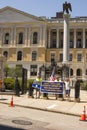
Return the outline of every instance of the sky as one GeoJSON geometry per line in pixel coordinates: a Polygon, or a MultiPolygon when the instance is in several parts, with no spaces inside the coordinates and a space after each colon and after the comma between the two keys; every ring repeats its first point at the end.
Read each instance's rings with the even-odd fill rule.
{"type": "Polygon", "coordinates": [[[62,4],[66,2],[65,1],[69,2],[70,4],[71,2],[72,8],[72,12],[70,12],[71,16],[71,17],[86,16],[87,16],[87,0],[4,0],[0,0],[0,8],[2,8],[6,6],[10,6],[17,9],[28,13],[39,17],[42,16],[46,16],[46,18],[54,17],[56,16],[56,12],[58,12],[62,11],[62,4]]]}

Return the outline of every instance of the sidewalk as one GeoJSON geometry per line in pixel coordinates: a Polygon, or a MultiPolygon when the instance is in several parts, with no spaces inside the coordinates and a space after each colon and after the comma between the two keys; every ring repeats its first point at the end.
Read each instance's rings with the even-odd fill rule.
{"type": "MultiPolygon", "coordinates": [[[[56,112],[57,114],[57,112],[60,113],[72,115],[81,116],[81,115],[83,111],[84,105],[86,108],[86,112],[87,110],[87,91],[85,91],[81,90],[80,93],[80,97],[81,101],[79,103],[75,102],[74,101],[74,91],[72,88],[71,93],[71,100],[70,102],[65,100],[64,101],[60,101],[55,99],[55,96],[50,96],[49,99],[44,99],[42,98],[38,99],[32,98],[28,98],[28,94],[23,95],[19,96],[21,97],[13,96],[13,104],[16,106],[14,107],[18,106],[28,108],[36,109],[46,111],[56,112]]],[[[11,104],[10,103],[12,96],[13,95],[0,95],[0,106],[1,104],[2,103],[7,104],[11,104]]]]}

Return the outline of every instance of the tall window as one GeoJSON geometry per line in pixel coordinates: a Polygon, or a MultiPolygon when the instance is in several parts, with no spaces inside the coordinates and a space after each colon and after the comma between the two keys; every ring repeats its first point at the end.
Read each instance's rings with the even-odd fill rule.
{"type": "Polygon", "coordinates": [[[86,63],[87,61],[87,53],[86,55],[86,63]]]}
{"type": "Polygon", "coordinates": [[[74,46],[73,42],[74,41],[70,40],[70,48],[73,48],[74,46]]]}
{"type": "Polygon", "coordinates": [[[52,39],[51,46],[51,48],[56,48],[56,39],[52,39]]]}
{"type": "Polygon", "coordinates": [[[53,31],[52,33],[51,40],[51,48],[56,48],[56,42],[57,36],[57,32],[53,31]]]}
{"type": "Polygon", "coordinates": [[[30,75],[33,76],[37,76],[37,65],[31,65],[30,68],[30,75]]]}
{"type": "Polygon", "coordinates": [[[82,48],[82,40],[81,39],[77,39],[77,42],[76,47],[78,48],[82,48]]]}
{"type": "Polygon", "coordinates": [[[18,44],[23,44],[23,33],[21,31],[19,34],[18,44]]]}
{"type": "Polygon", "coordinates": [[[69,57],[69,61],[72,61],[73,56],[70,52],[69,57]]]}
{"type": "Polygon", "coordinates": [[[37,44],[38,38],[38,34],[39,33],[35,32],[33,34],[33,44],[37,44]]]}
{"type": "Polygon", "coordinates": [[[87,39],[85,39],[85,48],[87,48],[87,39]]]}
{"type": "Polygon", "coordinates": [[[51,62],[55,61],[55,54],[53,53],[51,53],[51,62]]]}
{"type": "Polygon", "coordinates": [[[37,53],[38,52],[34,51],[32,53],[32,61],[36,61],[37,57],[37,53]]]}
{"type": "Polygon", "coordinates": [[[59,44],[59,48],[63,48],[63,40],[60,40],[59,44]]]}
{"type": "Polygon", "coordinates": [[[5,36],[5,44],[8,44],[9,42],[9,33],[6,33],[5,36]]]}
{"type": "Polygon", "coordinates": [[[59,61],[62,62],[63,60],[63,54],[61,52],[59,56],[61,57],[59,57],[59,61]]]}
{"type": "Polygon", "coordinates": [[[82,59],[82,55],[83,54],[79,53],[77,55],[77,61],[81,61],[82,59]]]}
{"type": "Polygon", "coordinates": [[[87,70],[86,68],[85,75],[87,75],[87,70]]]}
{"type": "Polygon", "coordinates": [[[73,76],[73,69],[70,69],[70,76],[73,76]]]}
{"type": "Polygon", "coordinates": [[[4,51],[3,54],[7,59],[8,56],[8,52],[6,51],[4,51]]]}
{"type": "Polygon", "coordinates": [[[77,76],[82,76],[82,70],[81,69],[77,69],[77,73],[76,71],[77,76]]]}
{"type": "Polygon", "coordinates": [[[22,60],[22,52],[20,50],[17,54],[17,58],[18,62],[20,60],[22,60]]]}

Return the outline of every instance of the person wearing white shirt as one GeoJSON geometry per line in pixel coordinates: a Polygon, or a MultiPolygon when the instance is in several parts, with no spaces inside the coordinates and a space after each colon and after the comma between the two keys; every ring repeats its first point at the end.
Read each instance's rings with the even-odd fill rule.
{"type": "Polygon", "coordinates": [[[70,82],[68,77],[64,83],[65,83],[65,91],[67,99],[70,99],[70,82]]]}

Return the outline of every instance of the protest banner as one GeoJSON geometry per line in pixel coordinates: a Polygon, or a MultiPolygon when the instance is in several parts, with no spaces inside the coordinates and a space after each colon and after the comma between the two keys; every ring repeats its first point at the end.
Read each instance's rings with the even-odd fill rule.
{"type": "Polygon", "coordinates": [[[40,90],[42,93],[48,93],[59,94],[63,94],[63,84],[65,83],[61,82],[49,81],[42,81],[41,85],[40,90]]]}

